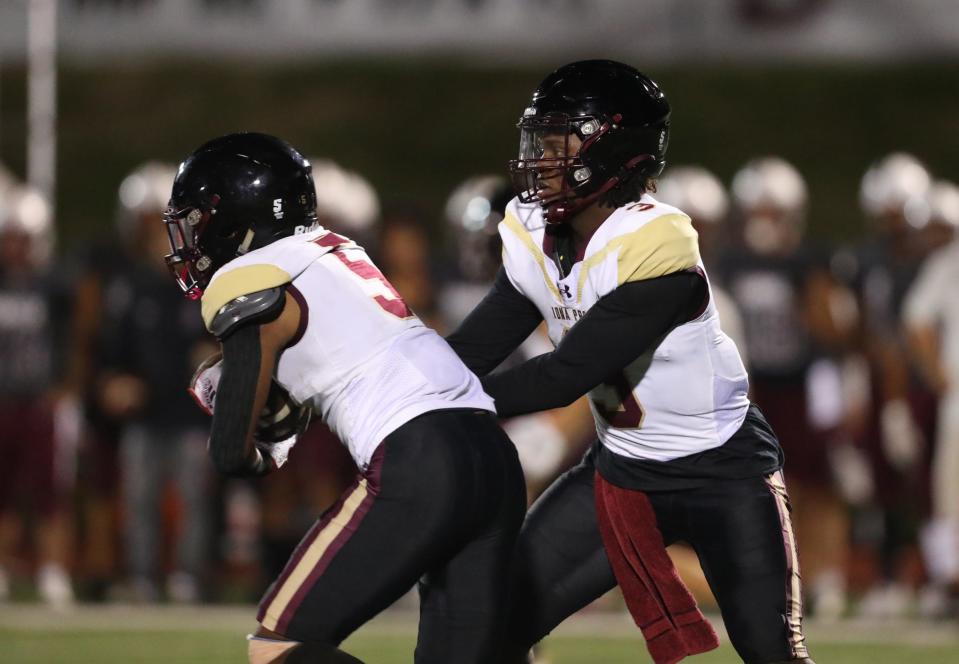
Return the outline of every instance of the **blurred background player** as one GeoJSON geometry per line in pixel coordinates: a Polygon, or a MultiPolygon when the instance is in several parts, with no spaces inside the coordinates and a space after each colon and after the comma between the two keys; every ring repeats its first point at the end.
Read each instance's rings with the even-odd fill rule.
{"type": "Polygon", "coordinates": [[[842,392],[838,356],[855,328],[854,300],[829,273],[828,265],[804,240],[808,196],[805,181],[792,165],[778,157],[760,157],[749,162],[733,176],[732,198],[740,223],[741,245],[730,248],[720,262],[720,275],[742,313],[746,345],[749,350],[751,394],[778,434],[786,457],[785,474],[793,499],[796,534],[802,554],[803,575],[812,613],[834,617],[845,609],[845,567],[848,537],[847,510],[828,467],[828,449],[840,437],[843,420],[842,392]]]}
{"type": "Polygon", "coordinates": [[[862,359],[868,387],[868,407],[857,434],[868,452],[877,489],[873,506],[857,515],[854,531],[857,559],[873,582],[856,609],[865,616],[886,617],[904,614],[910,607],[922,575],[918,545],[918,527],[928,502],[928,475],[923,459],[935,425],[935,396],[926,389],[912,365],[901,320],[903,302],[928,248],[921,230],[928,222],[927,198],[932,178],[925,166],[912,155],[896,151],[871,164],[861,179],[859,201],[867,223],[868,235],[853,249],[838,253],[836,263],[855,293],[862,318],[856,348],[862,359]]]}
{"type": "Polygon", "coordinates": [[[442,323],[446,329],[454,329],[484,297],[502,262],[502,243],[496,227],[503,218],[506,205],[514,194],[511,186],[505,177],[488,174],[469,177],[458,185],[447,198],[443,211],[447,249],[452,259],[452,277],[445,282],[439,297],[442,323]]]}
{"type": "Polygon", "coordinates": [[[11,576],[27,571],[34,574],[40,599],[60,609],[73,603],[73,591],[67,565],[72,548],[68,503],[73,473],[72,450],[65,445],[57,408],[69,395],[62,383],[66,321],[69,304],[63,282],[59,284],[50,264],[54,239],[51,211],[45,199],[35,190],[0,180],[0,454],[3,458],[3,479],[0,483],[0,600],[9,596],[11,576]],[[30,549],[35,565],[23,564],[17,553],[30,549]],[[32,535],[32,546],[27,545],[28,535],[32,535]]]}
{"type": "Polygon", "coordinates": [[[383,272],[408,304],[429,327],[436,327],[438,322],[437,295],[434,274],[434,264],[431,256],[428,225],[429,216],[425,209],[415,203],[401,202],[384,209],[379,230],[378,260],[383,272]]]}
{"type": "Polygon", "coordinates": [[[169,244],[162,218],[175,173],[173,165],[148,161],[131,172],[119,185],[117,230],[127,259],[116,263],[102,283],[101,321],[98,334],[99,362],[95,393],[100,411],[120,427],[119,470],[123,502],[122,529],[129,588],[119,596],[136,601],[151,602],[160,599],[159,580],[165,579],[166,598],[176,602],[194,602],[200,599],[207,557],[210,508],[211,474],[206,463],[206,421],[185,390],[195,365],[215,347],[195,315],[195,308],[169,288],[169,272],[162,258],[169,244]],[[169,501],[167,487],[175,484],[177,502],[169,501]]]}
{"type": "MultiPolygon", "coordinates": [[[[502,263],[502,242],[497,227],[504,217],[506,204],[516,195],[506,177],[491,175],[478,175],[466,179],[449,195],[444,210],[448,243],[454,258],[454,277],[445,281],[438,297],[440,323],[444,330],[454,330],[488,292],[502,263]]],[[[513,418],[503,423],[504,427],[517,448],[527,484],[528,499],[531,503],[558,474],[578,460],[591,440],[594,428],[586,397],[565,408],[513,418]]],[[[553,350],[541,325],[502,363],[505,368],[553,350]]]]}
{"type": "Polygon", "coordinates": [[[959,243],[955,238],[955,230],[959,225],[959,187],[950,182],[938,181],[931,186],[927,195],[930,226],[936,226],[942,235],[952,235],[952,243],[938,249],[924,262],[917,278],[907,293],[903,307],[903,316],[910,347],[921,377],[928,390],[938,398],[937,425],[932,453],[931,498],[931,517],[921,530],[921,542],[929,584],[920,597],[920,613],[940,617],[959,615],[959,526],[959,390],[959,301],[956,297],[956,288],[959,283],[959,243]]]}

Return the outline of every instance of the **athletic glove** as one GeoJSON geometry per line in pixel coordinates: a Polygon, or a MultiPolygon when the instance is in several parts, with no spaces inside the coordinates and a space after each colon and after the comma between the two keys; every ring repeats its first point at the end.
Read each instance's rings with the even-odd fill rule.
{"type": "Polygon", "coordinates": [[[200,364],[191,379],[188,391],[201,409],[208,415],[212,416],[217,389],[222,372],[222,354],[218,352],[211,355],[200,364]]]}
{"type": "MultiPolygon", "coordinates": [[[[308,406],[297,404],[285,389],[273,378],[266,402],[257,422],[254,434],[255,439],[264,443],[281,443],[305,431],[309,424],[312,412],[308,406]]],[[[216,353],[202,362],[192,377],[188,391],[201,409],[209,415],[213,415],[218,384],[222,374],[222,354],[216,353]]]]}
{"type": "Polygon", "coordinates": [[[293,447],[297,441],[297,436],[294,435],[286,439],[278,442],[266,442],[254,439],[254,444],[264,462],[269,465],[269,471],[276,470],[283,466],[286,462],[293,447]]]}

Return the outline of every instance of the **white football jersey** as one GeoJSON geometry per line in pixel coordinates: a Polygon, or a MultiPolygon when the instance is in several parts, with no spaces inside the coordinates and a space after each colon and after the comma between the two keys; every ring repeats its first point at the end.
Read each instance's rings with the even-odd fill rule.
{"type": "Polygon", "coordinates": [[[907,293],[903,305],[903,318],[908,326],[938,328],[943,366],[947,372],[951,391],[959,385],[959,300],[956,296],[955,286],[959,281],[959,241],[954,241],[931,254],[922,265],[918,275],[907,293]]]}
{"type": "Polygon", "coordinates": [[[203,296],[202,311],[208,329],[218,310],[237,297],[284,284],[301,307],[301,332],[281,354],[275,378],[299,403],[309,403],[348,448],[359,468],[365,468],[378,443],[404,423],[428,411],[455,408],[473,408],[495,412],[491,398],[484,393],[478,379],[461,362],[446,342],[418,319],[358,244],[323,228],[285,238],[237,258],[217,270],[203,296]]]}
{"type": "MultiPolygon", "coordinates": [[[[712,296],[702,315],[675,328],[654,348],[637,359],[620,374],[588,393],[600,442],[616,454],[636,459],[666,461],[720,446],[741,426],[749,406],[747,374],[734,343],[721,329],[712,296]]],[[[639,201],[617,209],[598,229],[586,245],[585,254],[562,279],[555,263],[544,250],[545,224],[539,205],[524,205],[513,199],[499,228],[503,243],[504,266],[513,285],[541,311],[554,346],[599,299],[624,283],[653,278],[690,269],[704,270],[699,256],[696,233],[687,215],[646,195],[639,201]]]]}

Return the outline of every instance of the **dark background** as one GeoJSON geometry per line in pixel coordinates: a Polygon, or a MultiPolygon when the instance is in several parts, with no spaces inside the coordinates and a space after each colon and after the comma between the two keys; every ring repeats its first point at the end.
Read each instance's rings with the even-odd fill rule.
{"type": "MultiPolygon", "coordinates": [[[[481,172],[502,172],[518,146],[515,123],[534,87],[554,62],[527,68],[483,68],[437,57],[382,61],[357,60],[265,65],[247,62],[180,62],[83,65],[61,61],[59,76],[58,228],[62,250],[110,233],[118,182],[146,156],[177,162],[207,138],[239,130],[257,130],[281,135],[309,156],[328,157],[369,177],[386,205],[413,201],[425,206],[438,233],[440,209],[449,191],[466,176],[481,172]]],[[[830,244],[853,239],[863,231],[858,204],[859,181],[869,162],[895,149],[919,154],[936,176],[959,180],[959,67],[950,62],[902,65],[677,65],[649,68],[633,61],[661,84],[674,107],[668,163],[698,163],[714,170],[725,182],[747,158],[773,153],[792,161],[808,180],[811,196],[809,223],[812,238],[830,244]]],[[[0,159],[21,175],[25,172],[25,69],[9,65],[0,78],[0,159]]]]}

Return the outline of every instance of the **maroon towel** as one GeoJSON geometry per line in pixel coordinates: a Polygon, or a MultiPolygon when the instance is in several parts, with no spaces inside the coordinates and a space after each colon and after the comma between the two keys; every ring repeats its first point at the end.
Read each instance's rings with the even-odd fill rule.
{"type": "Polygon", "coordinates": [[[600,530],[611,565],[633,619],[644,635],[649,652],[656,664],[674,664],[688,656],[711,650],[719,646],[717,634],[698,608],[694,599],[679,576],[667,552],[650,502],[644,492],[624,489],[613,485],[595,473],[595,500],[600,530]]]}

